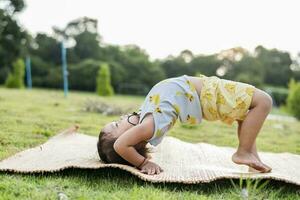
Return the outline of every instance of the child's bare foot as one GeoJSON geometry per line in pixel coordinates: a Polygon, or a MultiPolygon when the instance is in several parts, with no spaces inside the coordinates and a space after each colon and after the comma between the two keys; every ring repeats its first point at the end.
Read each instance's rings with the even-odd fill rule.
{"type": "Polygon", "coordinates": [[[266,172],[271,172],[272,170],[273,169],[261,161],[256,151],[254,152],[253,152],[255,156],[259,161],[260,162],[267,168],[268,168],[268,171],[266,172]]]}
{"type": "Polygon", "coordinates": [[[271,171],[272,169],[268,166],[261,162],[259,158],[256,157],[254,153],[250,152],[243,152],[237,151],[237,152],[233,154],[232,159],[233,162],[237,164],[244,164],[249,166],[250,167],[254,168],[254,169],[263,173],[266,173],[271,171]]]}

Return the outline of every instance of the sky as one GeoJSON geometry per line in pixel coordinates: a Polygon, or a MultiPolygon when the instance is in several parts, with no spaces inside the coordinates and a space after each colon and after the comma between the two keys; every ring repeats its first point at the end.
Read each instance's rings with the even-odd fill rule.
{"type": "Polygon", "coordinates": [[[25,0],[26,8],[18,17],[20,23],[33,35],[39,32],[45,32],[51,34],[53,25],[62,28],[70,21],[84,16],[98,19],[98,30],[104,43],[121,45],[136,44],[147,52],[151,58],[164,58],[170,55],[178,55],[182,50],[189,49],[195,54],[210,54],[234,47],[240,46],[252,51],[258,45],[262,45],[268,48],[275,48],[290,52],[293,57],[300,51],[300,1],[295,0],[177,0],[25,0]]]}

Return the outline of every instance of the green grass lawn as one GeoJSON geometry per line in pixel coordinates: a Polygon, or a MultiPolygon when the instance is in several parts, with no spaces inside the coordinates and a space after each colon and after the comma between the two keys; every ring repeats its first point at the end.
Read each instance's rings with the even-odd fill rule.
{"type": "MultiPolygon", "coordinates": [[[[27,174],[0,173],[0,199],[57,199],[58,192],[62,192],[72,199],[241,199],[239,181],[235,180],[234,184],[227,180],[222,180],[207,184],[186,185],[178,184],[154,184],[142,181],[129,173],[116,169],[86,170],[68,169],[61,172],[40,174],[27,174]]],[[[92,93],[76,92],[70,92],[68,98],[64,98],[63,91],[35,89],[31,91],[0,88],[0,160],[18,152],[45,142],[52,136],[64,129],[74,124],[80,124],[80,132],[90,135],[97,136],[100,129],[106,123],[119,118],[118,116],[106,116],[96,113],[84,111],[85,103],[89,100],[108,102],[111,106],[116,105],[136,109],[143,102],[143,97],[129,96],[99,97],[92,93]]],[[[265,124],[257,140],[258,150],[263,151],[300,153],[300,122],[273,121],[269,120],[265,124]]],[[[224,124],[205,121],[198,126],[183,126],[178,122],[168,134],[182,140],[192,142],[205,142],[218,145],[237,147],[236,125],[231,127],[224,124]]],[[[272,181],[262,188],[256,190],[254,181],[250,182],[249,199],[255,198],[260,199],[300,199],[300,192],[296,186],[280,182],[272,181]]],[[[262,185],[266,181],[260,181],[258,185],[262,185]]],[[[274,110],[275,113],[281,113],[281,110],[274,110]]]]}

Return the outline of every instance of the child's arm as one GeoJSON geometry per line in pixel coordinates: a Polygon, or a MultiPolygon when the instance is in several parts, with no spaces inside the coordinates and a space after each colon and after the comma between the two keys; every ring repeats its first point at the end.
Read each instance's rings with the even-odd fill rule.
{"type": "MultiPolygon", "coordinates": [[[[144,162],[145,158],[137,152],[134,146],[140,142],[148,140],[153,136],[154,126],[153,116],[152,115],[148,115],[143,121],[142,123],[129,129],[118,138],[114,144],[114,148],[117,153],[126,160],[135,166],[139,166],[144,162]]],[[[154,170],[154,174],[155,173],[156,169],[152,169],[153,168],[159,168],[159,166],[151,162],[148,163],[153,165],[148,167],[150,168],[147,172],[152,174],[152,172],[150,172],[154,170]]],[[[157,170],[157,174],[161,170],[157,170]]]]}

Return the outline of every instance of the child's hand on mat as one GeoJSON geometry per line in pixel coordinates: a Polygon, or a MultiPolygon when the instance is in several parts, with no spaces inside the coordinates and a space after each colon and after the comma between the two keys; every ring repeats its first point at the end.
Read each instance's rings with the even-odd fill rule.
{"type": "Polygon", "coordinates": [[[163,170],[160,166],[153,162],[149,161],[141,167],[141,172],[147,174],[152,175],[157,174],[159,174],[164,171],[163,170]]]}

